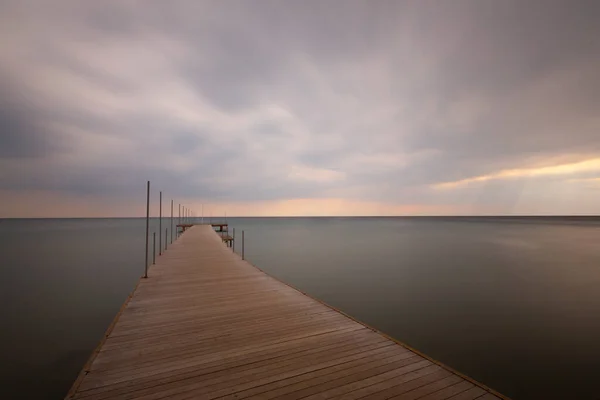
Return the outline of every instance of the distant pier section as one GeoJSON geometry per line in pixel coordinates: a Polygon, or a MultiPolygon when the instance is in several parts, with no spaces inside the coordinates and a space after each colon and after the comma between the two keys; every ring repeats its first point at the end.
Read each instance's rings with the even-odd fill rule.
{"type": "Polygon", "coordinates": [[[235,238],[235,229],[233,232],[233,236],[229,234],[229,227],[228,223],[210,223],[206,224],[202,223],[186,223],[182,224],[177,224],[176,227],[179,235],[188,229],[196,225],[209,225],[216,229],[215,230],[219,235],[224,243],[229,247],[233,247],[235,238]]]}

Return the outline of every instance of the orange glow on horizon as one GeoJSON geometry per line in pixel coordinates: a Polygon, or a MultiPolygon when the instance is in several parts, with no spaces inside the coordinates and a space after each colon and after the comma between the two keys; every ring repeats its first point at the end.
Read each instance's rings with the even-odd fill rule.
{"type": "Polygon", "coordinates": [[[526,178],[542,176],[565,175],[588,172],[600,171],[600,158],[595,158],[578,162],[535,168],[507,169],[495,173],[468,178],[456,181],[439,183],[432,186],[435,189],[450,189],[467,186],[472,183],[484,182],[494,180],[520,178],[526,178]]]}
{"type": "MultiPolygon", "coordinates": [[[[469,211],[464,207],[445,205],[401,204],[333,198],[316,198],[312,199],[291,199],[255,202],[219,202],[203,203],[191,199],[175,200],[174,216],[177,217],[179,203],[184,204],[199,218],[203,210],[205,217],[240,216],[258,217],[279,216],[299,217],[304,216],[390,216],[413,215],[440,215],[463,214],[469,211]]],[[[145,205],[144,201],[134,202],[115,199],[111,201],[93,197],[76,197],[58,193],[41,191],[16,192],[0,191],[0,196],[8,200],[5,207],[0,212],[0,218],[59,218],[82,217],[145,217],[145,205]]],[[[151,216],[158,216],[158,193],[151,200],[151,216]]],[[[163,202],[163,215],[170,215],[170,205],[163,202]]]]}

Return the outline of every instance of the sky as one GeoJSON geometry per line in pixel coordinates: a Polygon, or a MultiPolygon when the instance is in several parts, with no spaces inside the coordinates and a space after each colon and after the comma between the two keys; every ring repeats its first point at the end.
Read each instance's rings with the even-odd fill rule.
{"type": "Polygon", "coordinates": [[[284,215],[442,215],[600,214],[600,1],[554,0],[275,1],[259,0],[88,1],[2,0],[0,10],[0,217],[97,217],[145,215],[146,180],[151,180],[152,215],[158,213],[158,191],[162,189],[167,211],[171,199],[203,215],[275,216],[284,215]]]}

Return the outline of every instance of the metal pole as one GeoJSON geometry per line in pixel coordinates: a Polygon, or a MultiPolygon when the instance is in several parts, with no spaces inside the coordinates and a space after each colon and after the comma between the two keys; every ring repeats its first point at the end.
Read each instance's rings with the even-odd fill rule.
{"type": "Polygon", "coordinates": [[[173,200],[171,200],[171,219],[170,223],[171,235],[170,237],[171,241],[171,245],[173,242],[173,200]]]}
{"type": "Polygon", "coordinates": [[[178,204],[178,224],[181,224],[181,204],[178,204]]]}
{"type": "Polygon", "coordinates": [[[203,203],[201,206],[201,221],[202,225],[204,223],[203,220],[203,203]]]}
{"type": "Polygon", "coordinates": [[[156,246],[156,232],[153,232],[153,264],[155,264],[156,246]]]}
{"type": "Polygon", "coordinates": [[[167,250],[168,238],[168,228],[165,228],[165,251],[167,250]]]}
{"type": "Polygon", "coordinates": [[[162,253],[161,248],[162,250],[162,238],[161,234],[162,228],[162,191],[160,191],[159,198],[159,255],[163,254],[162,253]]]}
{"type": "Polygon", "coordinates": [[[150,187],[150,181],[147,181],[147,202],[146,223],[146,234],[145,247],[146,251],[145,258],[145,271],[144,278],[147,278],[148,264],[148,243],[149,237],[148,239],[149,233],[149,209],[150,187]]]}
{"type": "Polygon", "coordinates": [[[242,260],[246,259],[245,258],[245,252],[244,254],[245,247],[244,234],[244,230],[242,230],[242,260]]]}
{"type": "Polygon", "coordinates": [[[232,242],[232,251],[235,252],[235,228],[233,228],[233,233],[232,240],[231,244],[232,242]]]}

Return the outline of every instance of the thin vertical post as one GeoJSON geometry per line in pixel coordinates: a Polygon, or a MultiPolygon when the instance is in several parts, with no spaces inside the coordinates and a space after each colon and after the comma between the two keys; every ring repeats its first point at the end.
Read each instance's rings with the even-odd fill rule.
{"type": "Polygon", "coordinates": [[[168,238],[168,228],[165,228],[165,251],[167,250],[168,238]]]}
{"type": "Polygon", "coordinates": [[[203,220],[203,204],[201,204],[201,221],[202,225],[204,223],[203,220]]]}
{"type": "Polygon", "coordinates": [[[232,251],[235,252],[235,228],[233,228],[232,245],[232,251]]]}
{"type": "Polygon", "coordinates": [[[170,237],[171,241],[171,245],[173,242],[173,200],[171,200],[171,219],[170,223],[171,235],[170,237]]]}
{"type": "Polygon", "coordinates": [[[151,263],[155,264],[156,248],[156,232],[153,232],[153,262],[151,263]]]}
{"type": "Polygon", "coordinates": [[[242,230],[242,260],[246,259],[245,258],[245,251],[244,253],[245,247],[244,234],[244,230],[242,230]]]}
{"type": "Polygon", "coordinates": [[[146,251],[145,258],[145,271],[144,278],[147,278],[148,264],[148,243],[149,237],[148,239],[149,233],[149,209],[150,187],[150,181],[147,181],[147,200],[146,221],[146,234],[145,247],[146,251]]]}
{"type": "Polygon", "coordinates": [[[159,196],[159,255],[163,254],[162,253],[162,237],[161,233],[162,229],[162,191],[160,191],[159,196]]]}
{"type": "Polygon", "coordinates": [[[178,224],[181,224],[181,204],[178,204],[178,224]]]}

